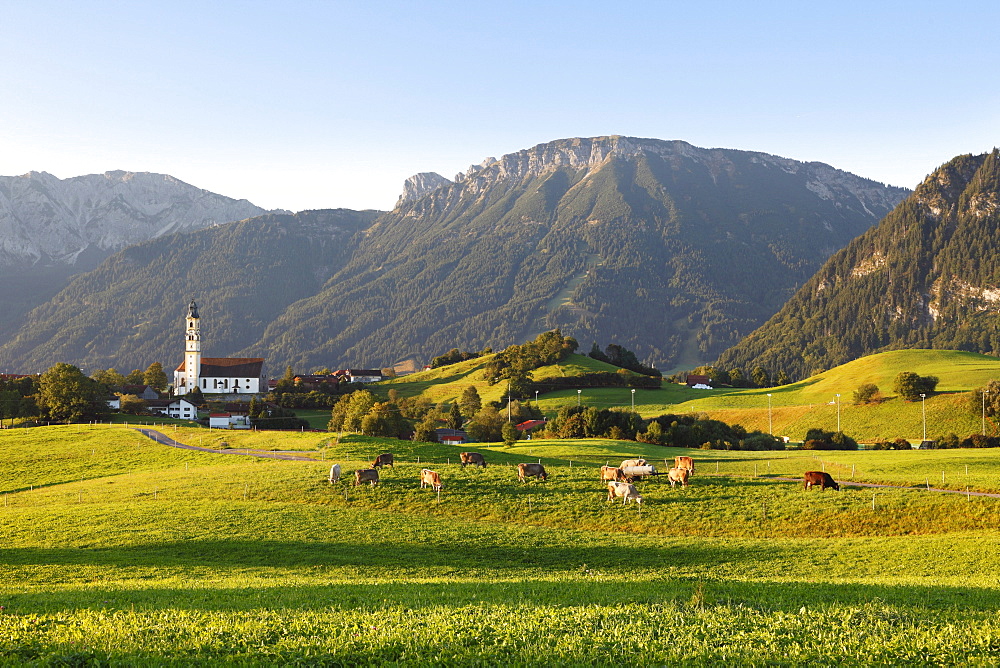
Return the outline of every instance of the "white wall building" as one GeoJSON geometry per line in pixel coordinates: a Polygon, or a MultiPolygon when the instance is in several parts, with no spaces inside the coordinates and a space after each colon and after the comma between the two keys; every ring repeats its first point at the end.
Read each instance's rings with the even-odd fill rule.
{"type": "Polygon", "coordinates": [[[196,303],[192,299],[186,319],[185,342],[185,359],[174,372],[174,393],[179,396],[186,394],[198,386],[203,393],[240,394],[257,394],[265,386],[261,374],[264,358],[214,358],[202,357],[201,352],[200,319],[196,303]]]}

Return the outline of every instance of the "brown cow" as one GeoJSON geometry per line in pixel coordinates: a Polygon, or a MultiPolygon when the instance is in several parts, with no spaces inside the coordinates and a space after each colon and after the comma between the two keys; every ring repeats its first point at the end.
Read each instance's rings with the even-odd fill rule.
{"type": "Polygon", "coordinates": [[[820,486],[823,492],[828,486],[840,492],[840,487],[827,472],[819,471],[809,471],[804,473],[804,490],[807,490],[814,486],[820,486]]]}
{"type": "Polygon", "coordinates": [[[640,506],[642,502],[642,497],[638,492],[634,484],[623,482],[608,482],[608,501],[612,501],[617,497],[623,498],[623,507],[628,502],[635,500],[640,506]]]}
{"type": "Polygon", "coordinates": [[[518,463],[518,477],[519,481],[524,482],[525,477],[533,476],[541,480],[547,480],[547,474],[543,466],[537,463],[518,463]]]}
{"type": "Polygon", "coordinates": [[[606,466],[607,465],[601,467],[601,481],[613,481],[632,482],[624,473],[621,468],[606,466]]]}
{"type": "Polygon", "coordinates": [[[377,468],[385,466],[389,466],[394,468],[394,458],[392,453],[384,453],[377,456],[371,466],[373,468],[377,468]]]}
{"type": "Polygon", "coordinates": [[[620,467],[623,469],[629,467],[645,466],[647,463],[645,459],[637,458],[623,461],[620,467]]]}
{"type": "Polygon", "coordinates": [[[672,488],[675,487],[676,483],[680,482],[685,489],[688,485],[688,481],[690,473],[688,468],[679,468],[675,467],[668,470],[668,480],[670,483],[672,488]]]}
{"type": "Polygon", "coordinates": [[[373,486],[379,482],[379,474],[378,470],[373,468],[374,469],[356,470],[355,473],[355,479],[354,486],[358,486],[364,482],[368,482],[373,486]]]}
{"type": "Polygon", "coordinates": [[[479,466],[486,469],[486,464],[484,456],[477,452],[464,452],[460,453],[461,463],[463,469],[467,464],[479,466]]]}
{"type": "Polygon", "coordinates": [[[675,468],[682,468],[690,470],[690,475],[694,475],[695,471],[695,467],[693,458],[686,456],[675,456],[675,468]]]}
{"type": "Polygon", "coordinates": [[[441,477],[439,473],[426,468],[421,470],[420,488],[422,489],[429,485],[435,491],[439,491],[442,487],[441,477]]]}

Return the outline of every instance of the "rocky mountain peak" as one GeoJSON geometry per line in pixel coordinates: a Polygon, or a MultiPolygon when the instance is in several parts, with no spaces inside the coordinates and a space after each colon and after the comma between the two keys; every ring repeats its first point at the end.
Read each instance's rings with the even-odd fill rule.
{"type": "Polygon", "coordinates": [[[442,186],[452,184],[452,181],[434,172],[422,172],[405,179],[403,192],[398,199],[396,207],[406,202],[413,201],[442,186]]]}

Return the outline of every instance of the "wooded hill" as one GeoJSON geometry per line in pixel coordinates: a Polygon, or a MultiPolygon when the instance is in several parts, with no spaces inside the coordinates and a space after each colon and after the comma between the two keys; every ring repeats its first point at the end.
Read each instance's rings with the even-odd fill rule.
{"type": "Polygon", "coordinates": [[[401,201],[395,210],[375,219],[374,212],[304,212],[296,217],[271,216],[144,244],[118,254],[31,313],[14,338],[0,349],[0,365],[34,371],[63,360],[89,368],[143,368],[150,360],[179,361],[183,307],[194,296],[202,308],[205,354],[265,357],[272,375],[291,365],[298,370],[349,365],[384,366],[409,358],[423,363],[449,349],[501,349],[557,327],[587,350],[594,341],[619,343],[636,353],[640,361],[667,370],[708,362],[773,315],[828,256],[875,223],[908,193],[815,163],[802,163],[761,153],[693,147],[685,142],[615,137],[558,140],[486,162],[428,192],[401,201]],[[326,216],[333,228],[307,224],[326,216]]]}
{"type": "Polygon", "coordinates": [[[780,369],[798,379],[877,351],[910,348],[951,349],[1000,355],[1000,154],[996,149],[989,154],[959,156],[935,171],[878,225],[835,254],[767,323],[721,356],[718,363],[723,368],[762,366],[767,369],[780,369]]]}

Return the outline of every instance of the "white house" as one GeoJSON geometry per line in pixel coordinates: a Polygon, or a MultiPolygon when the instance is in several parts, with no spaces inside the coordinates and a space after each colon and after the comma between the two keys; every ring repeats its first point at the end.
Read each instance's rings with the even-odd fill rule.
{"type": "Polygon", "coordinates": [[[210,358],[201,356],[200,318],[195,301],[189,303],[189,311],[186,317],[185,350],[184,360],[174,372],[174,393],[180,397],[198,387],[204,393],[239,394],[255,394],[260,392],[264,382],[261,375],[264,358],[210,358]]]}
{"type": "Polygon", "coordinates": [[[248,429],[251,427],[249,418],[245,415],[237,415],[229,413],[211,413],[209,419],[209,427],[212,429],[248,429]]]}
{"type": "Polygon", "coordinates": [[[197,419],[197,407],[186,399],[180,398],[162,399],[148,400],[147,403],[150,412],[159,413],[175,419],[184,419],[193,420],[197,419]]]}

